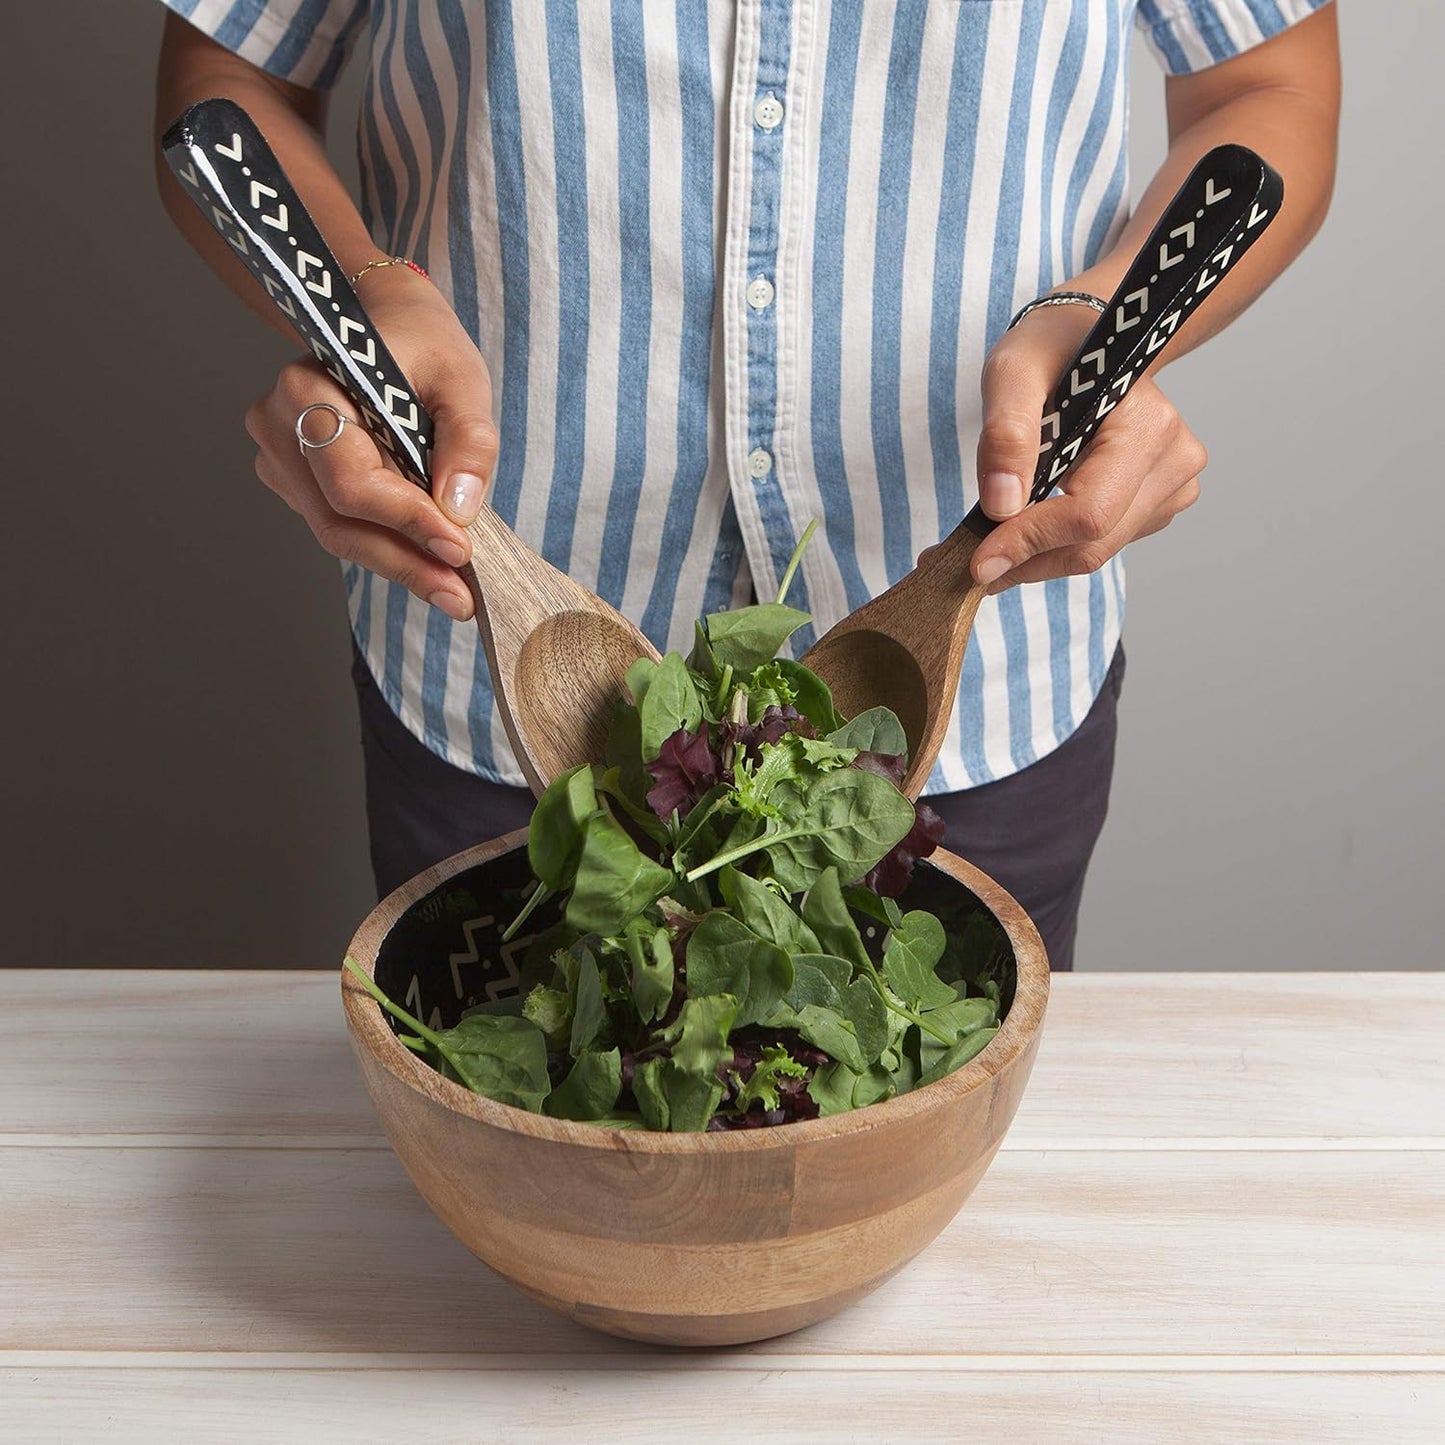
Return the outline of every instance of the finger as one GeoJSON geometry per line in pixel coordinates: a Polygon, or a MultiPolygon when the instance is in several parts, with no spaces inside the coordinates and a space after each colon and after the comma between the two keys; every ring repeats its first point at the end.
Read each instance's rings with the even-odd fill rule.
{"type": "Polygon", "coordinates": [[[1043,581],[1063,576],[1084,575],[1098,570],[1129,543],[1163,530],[1181,513],[1198,501],[1201,491],[1199,477],[1188,477],[1182,484],[1169,480],[1160,480],[1158,474],[1140,490],[1135,502],[1117,528],[1107,536],[1085,544],[1062,547],[1034,556],[993,583],[987,590],[992,596],[1021,583],[1043,581]]]}
{"type": "Polygon", "coordinates": [[[465,526],[475,518],[489,488],[498,455],[498,433],[492,417],[490,382],[480,354],[458,361],[454,359],[441,376],[427,379],[425,402],[434,420],[435,438],[432,457],[433,493],[436,503],[453,522],[465,526]]]}
{"type": "Polygon", "coordinates": [[[1065,547],[1099,544],[1119,527],[1151,472],[1159,469],[1174,487],[1203,469],[1203,450],[1163,395],[1155,391],[1152,396],[1130,397],[1097,435],[1065,480],[1062,493],[1041,502],[996,528],[975,552],[971,566],[975,579],[986,586],[1020,567],[1033,556],[1065,547]]]}
{"type": "Polygon", "coordinates": [[[474,612],[471,596],[455,569],[404,539],[391,528],[334,511],[316,485],[297,487],[277,483],[270,458],[257,457],[256,474],[300,514],[324,550],[346,562],[353,562],[398,585],[458,621],[467,621],[474,612]]]}
{"type": "Polygon", "coordinates": [[[1041,418],[1049,380],[1037,353],[1006,340],[999,343],[986,361],[982,375],[983,421],[977,452],[980,503],[986,515],[998,521],[1015,515],[1023,510],[1039,452],[1041,418]]]}
{"type": "MultiPolygon", "coordinates": [[[[359,424],[347,423],[330,445],[305,449],[304,460],[330,509],[339,515],[368,522],[393,530],[453,568],[463,566],[471,557],[471,541],[464,529],[438,511],[429,494],[386,465],[385,454],[359,424]]],[[[314,419],[330,423],[333,419],[324,413],[314,419]]]]}

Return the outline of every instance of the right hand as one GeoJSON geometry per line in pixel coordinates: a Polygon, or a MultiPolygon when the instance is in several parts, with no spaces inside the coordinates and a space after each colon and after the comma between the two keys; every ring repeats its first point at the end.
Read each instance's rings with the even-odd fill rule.
{"type": "MultiPolygon", "coordinates": [[[[472,558],[472,540],[465,529],[481,507],[497,456],[498,434],[492,418],[490,379],[483,360],[444,298],[429,281],[400,265],[370,271],[360,285],[371,318],[434,421],[432,497],[403,476],[362,425],[347,425],[333,445],[301,452],[294,429],[299,414],[312,403],[326,402],[354,420],[359,408],[311,356],[284,366],[272,388],[246,412],[246,429],[258,447],[254,470],[263,482],[305,520],[324,550],[399,584],[460,622],[473,616],[472,598],[456,570],[472,558]]],[[[311,420],[323,424],[330,419],[323,413],[311,420]]]]}

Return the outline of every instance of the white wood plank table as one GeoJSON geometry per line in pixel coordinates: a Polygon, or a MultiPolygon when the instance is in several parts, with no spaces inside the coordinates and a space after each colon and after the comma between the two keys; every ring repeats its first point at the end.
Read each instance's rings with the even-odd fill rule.
{"type": "Polygon", "coordinates": [[[1003,1151],[952,1227],[900,1276],[839,1318],[783,1339],[717,1352],[668,1352],[588,1333],[517,1296],[455,1242],[416,1196],[375,1125],[345,1039],[336,977],[331,974],[0,970],[0,1441],[57,1441],[649,1441],[1164,1441],[1445,1441],[1445,974],[1087,975],[1057,977],[1033,1080],[1003,1151]]]}

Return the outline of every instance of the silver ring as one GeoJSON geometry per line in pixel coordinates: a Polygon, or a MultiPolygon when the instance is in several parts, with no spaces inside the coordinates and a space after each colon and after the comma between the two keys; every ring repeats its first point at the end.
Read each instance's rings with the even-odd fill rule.
{"type": "Polygon", "coordinates": [[[341,435],[346,425],[350,424],[355,425],[355,421],[341,413],[338,408],[328,403],[315,403],[305,408],[298,417],[295,424],[295,434],[303,453],[308,450],[324,448],[334,443],[341,435]],[[332,415],[336,423],[334,432],[323,440],[314,441],[305,436],[304,425],[307,417],[315,411],[326,411],[332,415]]]}

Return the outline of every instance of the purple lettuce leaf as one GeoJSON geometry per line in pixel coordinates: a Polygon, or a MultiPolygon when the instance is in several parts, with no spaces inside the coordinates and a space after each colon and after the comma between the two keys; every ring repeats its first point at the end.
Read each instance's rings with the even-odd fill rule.
{"type": "Polygon", "coordinates": [[[655,785],[647,792],[647,803],[660,820],[667,822],[675,812],[684,818],[705,792],[719,781],[721,760],[710,744],[706,724],[695,735],[683,728],[672,734],[662,743],[658,758],[646,765],[655,785]]]}

